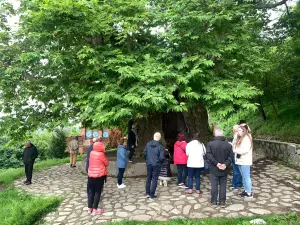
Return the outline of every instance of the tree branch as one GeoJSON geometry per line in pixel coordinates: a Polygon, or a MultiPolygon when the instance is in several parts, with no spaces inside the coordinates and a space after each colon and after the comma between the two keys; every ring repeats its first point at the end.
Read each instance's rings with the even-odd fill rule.
{"type": "Polygon", "coordinates": [[[282,0],[282,1],[275,3],[264,4],[260,4],[255,7],[258,9],[269,9],[274,8],[281,5],[286,4],[286,2],[289,0],[282,0]]]}

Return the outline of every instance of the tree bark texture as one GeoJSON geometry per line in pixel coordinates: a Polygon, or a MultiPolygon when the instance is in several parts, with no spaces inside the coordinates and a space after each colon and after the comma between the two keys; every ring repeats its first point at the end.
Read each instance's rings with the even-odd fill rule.
{"type": "Polygon", "coordinates": [[[160,113],[150,114],[147,118],[136,121],[137,127],[137,131],[138,145],[136,149],[136,157],[142,157],[142,153],[145,147],[147,142],[153,140],[153,136],[155,132],[160,132],[162,135],[162,144],[173,154],[173,146],[176,141],[177,135],[180,132],[184,133],[188,141],[194,133],[199,133],[201,141],[206,144],[211,138],[212,134],[209,127],[208,120],[208,114],[206,109],[204,105],[200,102],[192,107],[186,112],[178,112],[160,113]]]}

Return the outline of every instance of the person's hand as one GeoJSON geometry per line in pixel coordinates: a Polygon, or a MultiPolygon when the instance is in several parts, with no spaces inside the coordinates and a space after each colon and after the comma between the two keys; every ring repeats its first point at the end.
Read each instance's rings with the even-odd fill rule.
{"type": "Polygon", "coordinates": [[[222,164],[221,166],[223,171],[224,170],[227,168],[225,164],[222,164]]]}
{"type": "Polygon", "coordinates": [[[217,166],[220,170],[222,167],[221,168],[222,164],[220,163],[218,163],[217,166]]]}
{"type": "Polygon", "coordinates": [[[136,146],[133,145],[130,147],[134,148],[136,146]]]}

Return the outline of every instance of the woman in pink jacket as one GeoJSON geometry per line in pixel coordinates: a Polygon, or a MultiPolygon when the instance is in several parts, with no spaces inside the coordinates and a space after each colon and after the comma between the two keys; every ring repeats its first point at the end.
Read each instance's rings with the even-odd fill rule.
{"type": "Polygon", "coordinates": [[[88,212],[93,214],[94,215],[103,213],[105,211],[102,209],[98,209],[99,202],[100,200],[101,194],[108,172],[107,168],[106,168],[109,164],[109,162],[106,157],[104,153],[105,151],[105,147],[103,143],[101,142],[96,142],[93,146],[93,151],[91,151],[89,160],[88,175],[88,212]]]}
{"type": "Polygon", "coordinates": [[[186,154],[186,147],[187,143],[186,143],[184,134],[183,133],[179,133],[177,137],[177,140],[175,144],[174,145],[174,164],[178,165],[177,166],[178,178],[178,186],[180,186],[182,188],[188,188],[186,184],[186,180],[188,172],[187,166],[187,162],[188,158],[186,154]]]}

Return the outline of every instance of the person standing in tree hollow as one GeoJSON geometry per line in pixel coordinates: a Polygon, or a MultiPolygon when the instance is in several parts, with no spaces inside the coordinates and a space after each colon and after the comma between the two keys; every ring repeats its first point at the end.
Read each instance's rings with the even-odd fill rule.
{"type": "Polygon", "coordinates": [[[26,179],[26,181],[24,181],[24,184],[28,185],[32,184],[32,177],[33,167],[36,157],[37,159],[38,153],[37,148],[32,144],[30,140],[27,140],[25,144],[25,148],[23,152],[23,161],[25,169],[26,179]]]}
{"type": "Polygon", "coordinates": [[[78,137],[73,137],[73,139],[71,140],[69,144],[70,158],[70,167],[76,167],[76,163],[77,155],[79,151],[78,137]]]}
{"type": "Polygon", "coordinates": [[[137,141],[135,125],[133,124],[131,129],[128,134],[128,136],[127,147],[129,151],[129,162],[132,162],[132,158],[134,154],[135,150],[135,149],[137,146],[137,141]]]}

